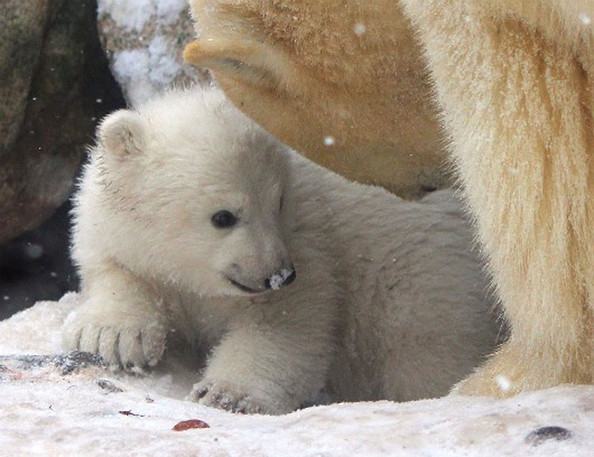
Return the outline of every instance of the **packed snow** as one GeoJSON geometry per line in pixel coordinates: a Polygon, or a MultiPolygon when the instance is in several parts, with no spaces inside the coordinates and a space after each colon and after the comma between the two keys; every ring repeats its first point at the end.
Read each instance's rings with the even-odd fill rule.
{"type": "Polygon", "coordinates": [[[173,51],[176,46],[172,39],[163,35],[158,35],[153,37],[146,47],[124,50],[113,55],[113,70],[121,84],[125,84],[128,89],[127,97],[134,104],[138,104],[151,98],[159,91],[154,88],[163,88],[170,87],[175,79],[183,70],[182,63],[178,61],[173,51]]]}
{"type": "Polygon", "coordinates": [[[84,353],[63,354],[60,349],[60,327],[65,317],[76,305],[77,294],[68,294],[58,302],[42,302],[0,323],[0,455],[21,456],[123,455],[138,456],[246,456],[321,457],[357,455],[366,456],[519,456],[590,456],[594,445],[594,386],[563,386],[548,390],[528,393],[506,400],[457,396],[408,403],[380,402],[340,404],[306,408],[284,416],[247,416],[212,409],[184,400],[196,378],[191,365],[172,356],[154,371],[133,375],[114,372],[103,366],[100,359],[84,353]]]}
{"type": "Polygon", "coordinates": [[[110,14],[114,21],[119,25],[131,32],[139,32],[149,23],[152,18],[157,17],[159,21],[165,24],[169,24],[175,22],[178,18],[187,8],[187,0],[169,0],[165,2],[158,0],[100,0],[98,3],[98,15],[110,14]]]}
{"type": "Polygon", "coordinates": [[[187,0],[97,0],[98,27],[102,44],[109,59],[113,75],[119,84],[128,103],[135,106],[174,86],[183,86],[195,83],[207,83],[211,80],[206,70],[200,70],[184,63],[182,57],[183,46],[193,40],[195,33],[189,13],[187,0]]]}

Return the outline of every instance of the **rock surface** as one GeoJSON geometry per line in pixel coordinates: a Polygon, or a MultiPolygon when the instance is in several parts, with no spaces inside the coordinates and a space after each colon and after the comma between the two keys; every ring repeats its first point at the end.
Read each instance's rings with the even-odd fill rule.
{"type": "Polygon", "coordinates": [[[95,22],[96,1],[38,0],[24,2],[20,0],[3,0],[0,4],[0,146],[0,213],[2,217],[0,228],[0,244],[37,226],[65,201],[69,194],[86,145],[91,141],[95,120],[123,102],[110,76],[97,36],[95,22]]]}
{"type": "Polygon", "coordinates": [[[98,0],[98,27],[103,46],[109,58],[113,74],[120,85],[126,99],[132,106],[144,101],[156,94],[173,86],[183,86],[195,83],[207,83],[211,80],[207,70],[199,70],[183,62],[182,53],[184,46],[193,39],[194,31],[190,17],[187,0],[132,0],[124,2],[120,0],[98,0]]]}

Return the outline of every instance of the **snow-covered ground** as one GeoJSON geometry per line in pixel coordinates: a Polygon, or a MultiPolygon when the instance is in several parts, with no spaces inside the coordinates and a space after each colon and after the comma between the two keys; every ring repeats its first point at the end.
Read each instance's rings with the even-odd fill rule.
{"type": "Polygon", "coordinates": [[[89,357],[60,355],[60,323],[75,304],[76,296],[70,293],[59,302],[42,302],[0,323],[0,456],[87,456],[102,455],[149,456],[299,456],[478,456],[555,456],[588,457],[594,455],[594,386],[568,386],[524,394],[508,400],[497,400],[486,398],[453,397],[407,403],[379,402],[311,407],[281,417],[236,415],[208,408],[183,400],[193,379],[192,371],[177,360],[169,359],[159,371],[137,376],[109,372],[89,357]],[[176,431],[172,429],[177,423],[190,419],[202,420],[210,427],[176,431]],[[80,359],[90,363],[80,369],[80,359]]]}

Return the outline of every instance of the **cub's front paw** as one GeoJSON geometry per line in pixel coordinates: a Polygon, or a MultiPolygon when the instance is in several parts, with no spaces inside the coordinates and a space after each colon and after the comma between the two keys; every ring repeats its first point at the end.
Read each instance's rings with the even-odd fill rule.
{"type": "Polygon", "coordinates": [[[189,396],[189,399],[203,405],[217,408],[236,413],[251,414],[272,414],[277,413],[271,405],[267,405],[262,402],[255,399],[247,393],[242,392],[223,382],[215,382],[203,381],[194,385],[193,389],[189,396]]]}
{"type": "Polygon", "coordinates": [[[166,331],[163,325],[156,319],[139,320],[123,319],[118,322],[90,318],[84,313],[80,314],[75,311],[67,319],[64,325],[62,335],[64,349],[84,351],[99,355],[111,366],[127,369],[149,367],[155,366],[162,357],[166,344],[166,331]]]}

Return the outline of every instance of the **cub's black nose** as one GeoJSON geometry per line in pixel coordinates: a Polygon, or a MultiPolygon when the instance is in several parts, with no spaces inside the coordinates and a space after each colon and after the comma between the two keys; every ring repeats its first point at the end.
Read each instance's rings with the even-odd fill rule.
{"type": "Polygon", "coordinates": [[[291,284],[296,278],[296,273],[295,269],[292,269],[290,274],[285,280],[283,284],[285,286],[291,284]]]}
{"type": "Polygon", "coordinates": [[[277,290],[284,286],[291,284],[296,278],[296,272],[293,266],[289,269],[282,269],[278,272],[273,275],[269,278],[265,279],[265,288],[270,289],[277,290]]]}

